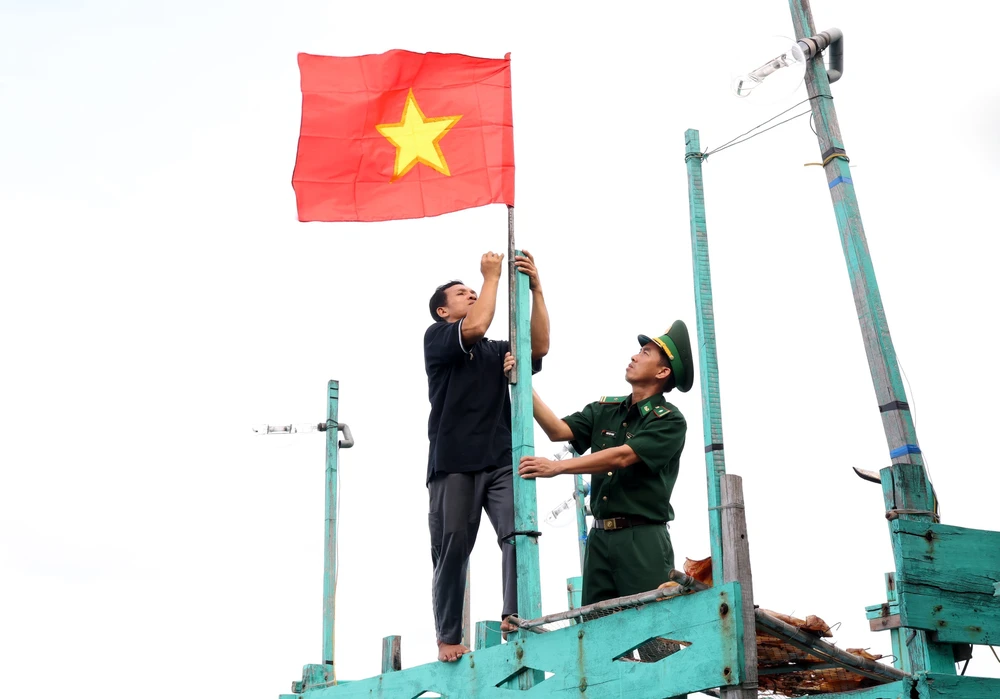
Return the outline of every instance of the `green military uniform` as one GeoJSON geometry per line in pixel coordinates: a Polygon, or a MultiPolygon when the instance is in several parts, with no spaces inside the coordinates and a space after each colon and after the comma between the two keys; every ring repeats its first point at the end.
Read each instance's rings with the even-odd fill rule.
{"type": "MultiPolygon", "coordinates": [[[[596,525],[589,534],[584,563],[582,601],[584,605],[655,589],[667,580],[674,565],[674,556],[666,524],[675,517],[669,500],[677,477],[686,434],[686,421],[680,411],[659,393],[634,405],[631,396],[606,397],[563,419],[574,435],[573,445],[579,454],[589,449],[594,453],[628,444],[640,461],[625,468],[592,474],[590,502],[596,525]]],[[[674,387],[686,392],[693,385],[693,366],[687,329],[683,322],[675,321],[665,334],[655,338],[639,335],[640,347],[654,342],[667,357],[673,378],[666,390],[674,387]]]]}
{"type": "Polygon", "coordinates": [[[590,448],[593,453],[626,444],[639,456],[640,462],[625,468],[593,475],[591,482],[591,510],[596,520],[624,518],[630,523],[649,522],[619,529],[592,529],[588,539],[583,575],[582,601],[584,605],[613,598],[653,590],[667,580],[675,562],[666,523],[675,517],[669,501],[678,473],[680,456],[685,442],[686,421],[678,409],[658,394],[634,405],[630,396],[604,398],[565,418],[574,435],[573,446],[580,454],[590,448]]]}

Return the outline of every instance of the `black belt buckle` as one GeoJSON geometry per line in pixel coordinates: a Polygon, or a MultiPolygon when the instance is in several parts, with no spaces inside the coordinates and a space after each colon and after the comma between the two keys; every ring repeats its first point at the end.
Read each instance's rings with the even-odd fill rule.
{"type": "Polygon", "coordinates": [[[614,517],[612,518],[605,518],[601,520],[602,524],[602,529],[606,531],[612,531],[624,529],[630,526],[627,518],[621,517],[614,517]]]}

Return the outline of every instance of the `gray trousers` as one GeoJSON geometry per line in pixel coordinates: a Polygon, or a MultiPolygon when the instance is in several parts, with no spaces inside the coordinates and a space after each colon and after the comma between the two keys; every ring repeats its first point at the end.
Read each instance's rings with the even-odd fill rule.
{"type": "Polygon", "coordinates": [[[430,503],[429,522],[433,568],[432,596],[437,638],[442,643],[457,644],[461,642],[466,576],[469,558],[476,540],[484,508],[496,532],[502,552],[503,606],[501,619],[517,612],[516,561],[514,544],[503,541],[514,532],[513,477],[512,465],[471,473],[442,473],[435,475],[428,485],[430,503]]]}

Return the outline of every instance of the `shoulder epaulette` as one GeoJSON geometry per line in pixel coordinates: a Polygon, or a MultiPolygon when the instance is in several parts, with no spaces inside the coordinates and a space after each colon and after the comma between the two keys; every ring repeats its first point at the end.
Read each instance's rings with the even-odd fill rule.
{"type": "Polygon", "coordinates": [[[623,402],[627,400],[628,396],[602,396],[599,402],[602,404],[618,404],[623,402]]]}
{"type": "Polygon", "coordinates": [[[653,412],[656,418],[662,417],[672,412],[670,409],[660,406],[656,406],[653,408],[653,412]]]}

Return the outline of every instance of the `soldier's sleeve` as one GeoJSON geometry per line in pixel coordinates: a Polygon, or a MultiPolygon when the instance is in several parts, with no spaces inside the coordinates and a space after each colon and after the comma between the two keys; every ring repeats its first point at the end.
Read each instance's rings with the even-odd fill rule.
{"type": "Polygon", "coordinates": [[[596,403],[591,403],[586,406],[580,411],[564,417],[563,421],[567,423],[575,436],[570,445],[581,455],[591,447],[593,429],[595,417],[595,407],[596,403]]]}
{"type": "Polygon", "coordinates": [[[663,415],[650,420],[633,436],[625,442],[652,471],[657,472],[661,469],[667,467],[672,460],[677,457],[683,448],[686,434],[686,419],[677,411],[665,411],[663,415]]]}

